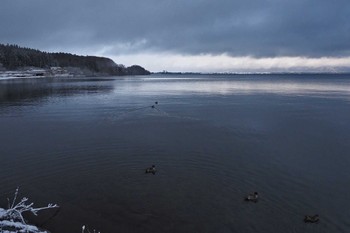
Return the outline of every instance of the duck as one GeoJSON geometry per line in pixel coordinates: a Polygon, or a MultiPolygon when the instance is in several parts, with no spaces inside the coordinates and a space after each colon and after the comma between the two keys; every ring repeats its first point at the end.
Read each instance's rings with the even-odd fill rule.
{"type": "Polygon", "coordinates": [[[310,215],[305,215],[304,220],[305,223],[315,223],[319,221],[319,215],[317,214],[312,216],[310,215]]]}
{"type": "Polygon", "coordinates": [[[152,165],[152,167],[146,168],[145,173],[153,173],[151,174],[155,175],[156,171],[155,165],[152,165]]]}
{"type": "Polygon", "coordinates": [[[248,194],[248,195],[245,199],[245,201],[249,201],[256,202],[258,201],[258,192],[254,192],[253,194],[248,194]]]}

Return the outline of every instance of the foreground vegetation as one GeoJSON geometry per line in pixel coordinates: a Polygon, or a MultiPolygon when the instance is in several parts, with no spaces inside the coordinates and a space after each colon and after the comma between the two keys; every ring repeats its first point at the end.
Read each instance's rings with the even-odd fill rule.
{"type": "Polygon", "coordinates": [[[24,213],[31,213],[35,215],[40,211],[47,209],[58,208],[59,206],[55,204],[49,204],[45,207],[35,208],[33,207],[34,203],[28,203],[28,198],[24,197],[18,203],[17,200],[19,189],[18,187],[15,192],[13,200],[11,202],[8,198],[8,205],[7,209],[0,208],[0,232],[9,233],[23,232],[30,233],[47,233],[47,231],[39,229],[38,227],[28,224],[26,222],[23,216],[24,213]]]}

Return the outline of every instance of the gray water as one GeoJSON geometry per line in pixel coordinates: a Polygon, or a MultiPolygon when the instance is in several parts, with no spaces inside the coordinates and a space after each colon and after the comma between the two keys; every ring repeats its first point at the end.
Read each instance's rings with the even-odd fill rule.
{"type": "Polygon", "coordinates": [[[188,75],[155,75],[146,77],[139,77],[84,79],[50,79],[0,80],[0,206],[6,207],[8,197],[12,197],[16,187],[20,186],[20,196],[26,196],[38,206],[57,202],[61,207],[58,212],[54,210],[43,211],[38,217],[27,216],[30,222],[41,226],[55,233],[81,232],[81,225],[104,232],[211,232],[215,233],[234,232],[241,233],[260,232],[325,232],[350,232],[350,121],[350,75],[188,75]],[[319,224],[304,224],[303,219],[306,214],[320,214],[319,224]],[[256,203],[243,202],[245,194],[258,191],[261,199],[256,203]],[[144,174],[144,170],[152,164],[156,165],[158,171],[156,175],[144,174]],[[151,108],[155,101],[160,102],[155,108],[151,108]]]}

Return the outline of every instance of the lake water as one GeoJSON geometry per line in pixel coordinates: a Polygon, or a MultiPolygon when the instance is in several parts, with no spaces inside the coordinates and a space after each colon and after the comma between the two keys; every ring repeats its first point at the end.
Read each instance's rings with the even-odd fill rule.
{"type": "Polygon", "coordinates": [[[350,75],[154,75],[145,77],[125,77],[89,79],[50,79],[0,80],[0,206],[7,207],[7,197],[12,197],[16,187],[20,186],[20,195],[29,197],[37,206],[55,202],[61,206],[58,212],[54,210],[44,211],[37,217],[27,216],[31,223],[39,225],[55,233],[81,232],[82,224],[102,232],[199,232],[203,233],[308,232],[313,233],[350,232],[350,75]],[[320,214],[319,224],[304,224],[303,219],[306,214],[320,214]],[[243,202],[245,194],[258,191],[261,199],[256,203],[243,202]],[[156,164],[157,175],[144,174],[145,168],[156,164]]]}

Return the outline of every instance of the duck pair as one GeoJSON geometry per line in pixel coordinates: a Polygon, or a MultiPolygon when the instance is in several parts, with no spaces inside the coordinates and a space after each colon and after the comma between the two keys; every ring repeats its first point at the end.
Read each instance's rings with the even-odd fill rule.
{"type": "MultiPolygon", "coordinates": [[[[307,223],[317,223],[319,220],[319,215],[317,214],[315,215],[306,215],[304,218],[304,222],[307,223]]],[[[248,195],[245,199],[245,201],[250,201],[256,203],[258,200],[258,193],[256,192],[253,193],[248,195]]]]}

